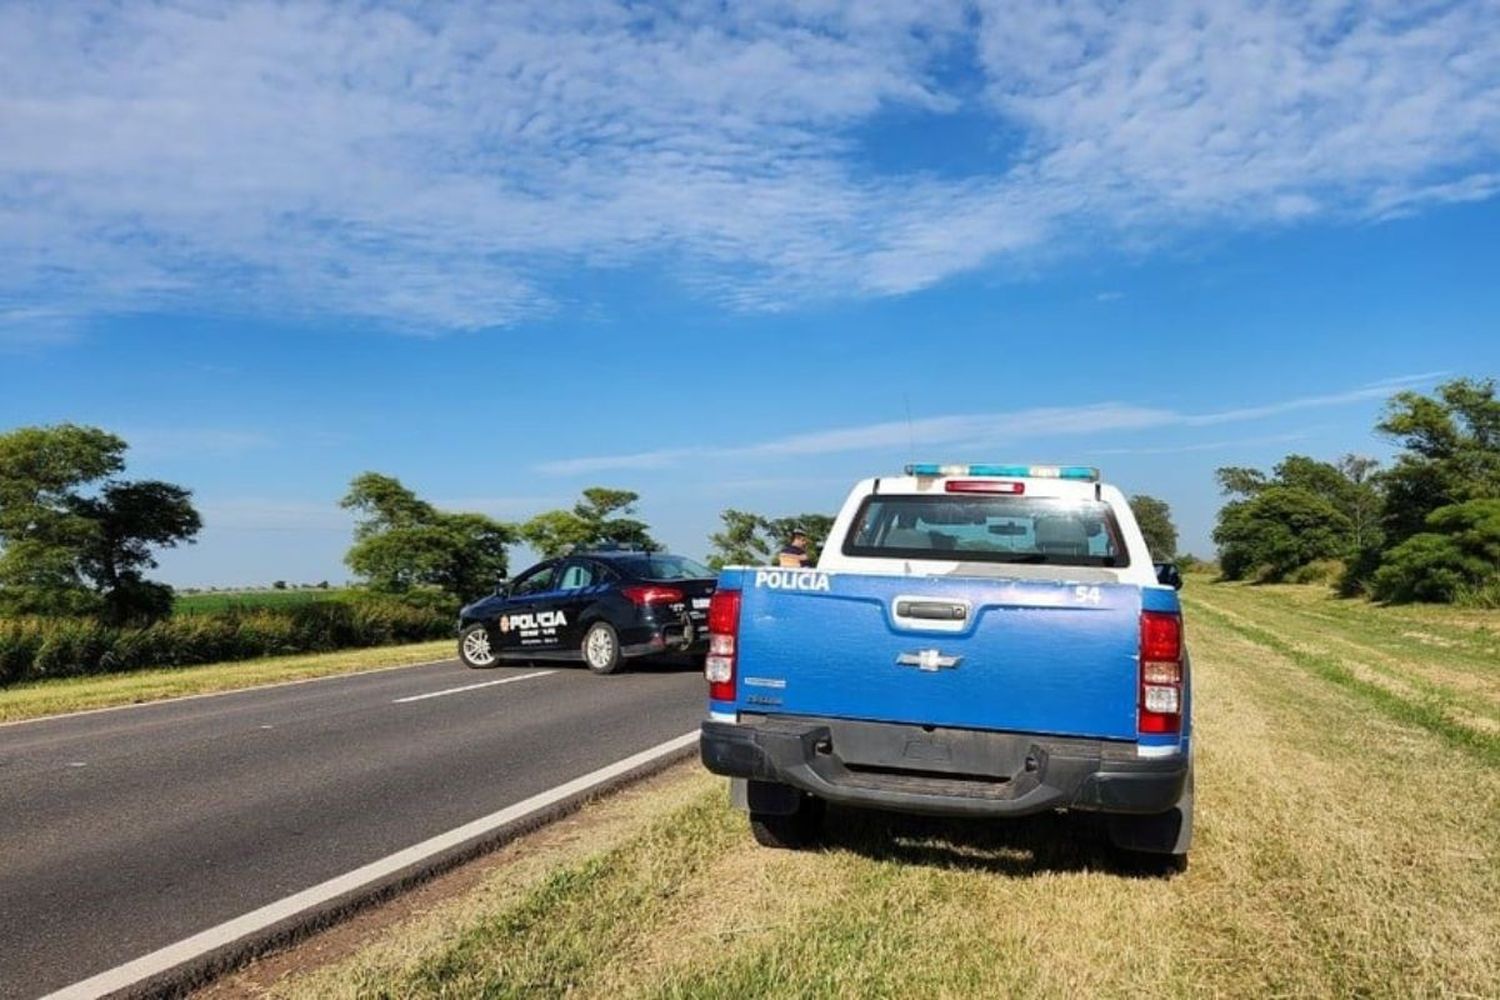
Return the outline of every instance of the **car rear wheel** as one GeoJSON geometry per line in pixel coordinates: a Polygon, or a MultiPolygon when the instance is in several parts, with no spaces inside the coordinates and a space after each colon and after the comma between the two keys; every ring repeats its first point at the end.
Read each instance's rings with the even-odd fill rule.
{"type": "Polygon", "coordinates": [[[475,623],[462,630],[459,640],[459,657],[466,666],[472,669],[485,669],[496,665],[498,658],[493,648],[490,634],[487,626],[481,623],[475,623]]]}
{"type": "Polygon", "coordinates": [[[611,674],[618,669],[622,661],[618,636],[614,628],[605,622],[597,622],[588,629],[582,643],[582,652],[585,663],[591,671],[597,674],[611,674]]]}

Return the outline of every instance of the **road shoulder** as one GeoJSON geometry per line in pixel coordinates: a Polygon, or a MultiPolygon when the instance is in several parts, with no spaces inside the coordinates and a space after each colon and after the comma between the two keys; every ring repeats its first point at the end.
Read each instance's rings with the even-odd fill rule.
{"type": "Polygon", "coordinates": [[[36,681],[0,689],[0,725],[184,699],[377,671],[431,664],[453,659],[454,645],[449,639],[429,642],[315,654],[305,654],[175,668],[160,668],[121,674],[36,681]]]}

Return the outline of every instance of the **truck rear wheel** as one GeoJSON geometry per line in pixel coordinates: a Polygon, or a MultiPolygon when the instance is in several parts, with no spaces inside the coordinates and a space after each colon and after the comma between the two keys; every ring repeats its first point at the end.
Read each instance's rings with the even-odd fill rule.
{"type": "Polygon", "coordinates": [[[751,832],[756,842],[763,847],[794,850],[807,847],[817,842],[821,835],[824,812],[823,800],[804,796],[797,810],[789,814],[778,814],[750,811],[749,816],[751,832]]]}

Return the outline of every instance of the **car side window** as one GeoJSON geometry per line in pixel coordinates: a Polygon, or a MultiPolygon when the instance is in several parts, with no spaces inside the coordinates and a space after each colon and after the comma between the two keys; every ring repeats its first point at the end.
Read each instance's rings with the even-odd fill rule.
{"type": "Polygon", "coordinates": [[[557,589],[563,591],[570,591],[579,590],[593,585],[598,580],[593,566],[587,563],[579,561],[567,563],[563,570],[557,589]]]}
{"type": "Polygon", "coordinates": [[[548,563],[537,567],[517,579],[511,589],[511,596],[516,597],[545,592],[551,590],[556,568],[555,563],[548,563]]]}

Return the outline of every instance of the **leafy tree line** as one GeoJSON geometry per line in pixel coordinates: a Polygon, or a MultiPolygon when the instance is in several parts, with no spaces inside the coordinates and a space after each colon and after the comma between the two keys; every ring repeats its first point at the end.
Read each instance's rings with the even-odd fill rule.
{"type": "Polygon", "coordinates": [[[659,548],[646,524],[632,517],[639,497],[635,492],[601,487],[586,488],[573,508],[543,512],[519,524],[505,523],[481,514],[444,512],[422,499],[394,477],[368,471],[356,477],[340,504],[357,515],[353,544],[344,561],[374,591],[408,595],[425,589],[462,601],[483,593],[508,574],[508,546],[523,541],[546,559],[578,550],[614,546],[651,550],[659,548]]]}
{"type": "MultiPolygon", "coordinates": [[[[122,480],[126,442],[101,429],[65,424],[52,427],[27,427],[0,435],[0,615],[94,616],[111,625],[148,624],[171,614],[173,589],[144,575],[157,565],[154,551],[193,541],[203,525],[186,489],[165,482],[122,480]]],[[[506,523],[479,513],[443,511],[392,476],[370,470],[355,477],[339,504],[356,516],[353,540],[344,560],[367,590],[429,604],[469,599],[485,591],[507,574],[509,546],[523,542],[546,558],[601,545],[658,549],[647,525],[636,516],[636,492],[591,486],[571,508],[545,511],[519,524],[506,523]]],[[[722,529],[711,536],[711,565],[769,564],[797,527],[809,535],[809,553],[815,560],[832,526],[833,516],[817,513],[775,517],[730,508],[721,513],[722,529]]],[[[1131,500],[1156,557],[1171,558],[1177,535],[1165,502],[1141,495],[1131,500]]]]}
{"type": "MultiPolygon", "coordinates": [[[[24,427],[0,434],[0,617],[91,617],[111,626],[143,626],[171,615],[173,588],[147,578],[160,550],[193,541],[203,526],[188,489],[170,483],[122,478],[128,446],[122,438],[101,429],[65,423],[49,427],[24,427]]],[[[481,514],[442,511],[391,476],[369,471],[354,478],[340,505],[356,515],[354,538],[345,560],[369,591],[398,595],[423,603],[468,599],[490,588],[507,570],[507,547],[521,540],[549,558],[576,548],[610,545],[656,548],[647,526],[633,516],[638,496],[634,492],[597,487],[586,489],[574,508],[544,512],[520,524],[507,524],[481,514]]]]}
{"type": "Polygon", "coordinates": [[[1367,593],[1383,601],[1462,601],[1500,606],[1500,408],[1495,381],[1461,378],[1441,384],[1432,396],[1406,390],[1392,397],[1375,429],[1401,448],[1388,469],[1371,458],[1348,455],[1332,463],[1292,454],[1267,472],[1230,466],[1216,471],[1220,489],[1230,499],[1220,511],[1214,534],[1224,575],[1231,579],[1291,580],[1320,563],[1342,563],[1338,584],[1344,594],[1367,593]]]}

